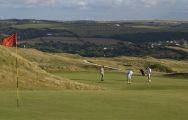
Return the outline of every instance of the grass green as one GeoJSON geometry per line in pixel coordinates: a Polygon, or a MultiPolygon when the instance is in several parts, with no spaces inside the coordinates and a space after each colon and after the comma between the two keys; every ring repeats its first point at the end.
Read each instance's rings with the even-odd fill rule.
{"type": "Polygon", "coordinates": [[[147,78],[139,75],[138,74],[134,75],[132,79],[133,83],[132,85],[127,85],[126,76],[126,74],[124,73],[112,72],[107,72],[105,75],[105,81],[103,82],[100,81],[100,74],[96,72],[55,72],[57,73],[53,73],[53,74],[74,80],[79,82],[84,83],[100,86],[104,87],[108,90],[120,90],[118,91],[125,90],[170,90],[187,89],[188,91],[188,81],[186,77],[185,78],[179,77],[169,77],[161,75],[156,75],[152,76],[152,84],[147,83],[147,78]]]}
{"type": "Polygon", "coordinates": [[[21,104],[20,108],[16,109],[16,100],[15,91],[0,91],[1,98],[0,101],[0,119],[5,120],[160,120],[188,120],[187,110],[188,112],[188,98],[187,94],[188,90],[188,83],[187,79],[179,78],[172,78],[159,75],[152,76],[152,83],[148,84],[145,77],[142,77],[138,75],[133,76],[133,84],[131,85],[126,84],[125,77],[124,73],[120,73],[110,72],[105,74],[105,82],[100,82],[99,78],[100,78],[99,74],[95,72],[56,72],[55,75],[61,76],[65,77],[70,78],[76,81],[90,84],[102,86],[106,88],[105,90],[91,91],[66,91],[68,90],[60,91],[21,91],[21,104]]]}

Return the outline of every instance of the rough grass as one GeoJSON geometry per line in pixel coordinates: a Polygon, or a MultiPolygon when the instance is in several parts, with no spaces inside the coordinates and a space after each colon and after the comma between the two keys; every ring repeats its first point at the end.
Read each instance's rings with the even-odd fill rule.
{"type": "Polygon", "coordinates": [[[60,54],[55,54],[47,53],[32,49],[19,49],[19,54],[23,57],[29,60],[29,61],[37,63],[43,69],[49,71],[65,70],[68,71],[83,70],[83,66],[84,66],[83,62],[83,58],[77,55],[65,54],[64,53],[60,54]]]}
{"type": "MultiPolygon", "coordinates": [[[[106,65],[110,65],[114,67],[117,67],[123,71],[124,71],[129,68],[131,68],[138,73],[140,68],[145,69],[147,65],[148,66],[155,65],[157,64],[169,69],[170,71],[179,72],[184,72],[188,70],[188,61],[181,61],[165,59],[157,59],[150,57],[144,57],[146,58],[138,57],[117,57],[113,58],[99,58],[95,59],[91,58],[91,59],[89,58],[87,59],[94,63],[96,63],[106,65]]],[[[166,71],[161,71],[164,72],[166,71]]],[[[156,70],[157,72],[157,69],[156,70]]]]}
{"type": "Polygon", "coordinates": [[[177,78],[181,78],[188,79],[188,73],[173,73],[171,74],[167,74],[166,76],[177,78]]]}
{"type": "MultiPolygon", "coordinates": [[[[38,63],[42,68],[48,71],[88,71],[95,70],[95,72],[98,68],[94,66],[90,66],[84,63],[83,61],[86,60],[102,65],[108,66],[112,66],[112,67],[121,69],[121,71],[125,72],[127,68],[131,68],[135,70],[134,71],[138,73],[140,68],[145,69],[146,66],[155,65],[157,64],[169,69],[170,70],[176,72],[184,72],[188,70],[188,61],[183,61],[164,59],[157,59],[150,57],[143,57],[145,58],[139,57],[124,57],[104,58],[88,58],[82,57],[78,55],[65,54],[63,53],[57,54],[53,54],[41,52],[37,50],[31,49],[20,49],[19,54],[30,61],[38,63]]],[[[164,72],[166,71],[162,71],[160,72],[164,72]]]]}
{"type": "MultiPolygon", "coordinates": [[[[41,69],[35,61],[35,63],[28,60],[18,55],[18,57],[17,55],[18,61],[19,85],[21,89],[80,89],[78,90],[85,89],[99,89],[99,88],[95,86],[91,86],[80,83],[75,82],[65,78],[60,78],[52,75],[41,69]]],[[[1,53],[0,60],[1,71],[0,74],[0,83],[1,89],[5,89],[9,88],[10,89],[14,89],[16,86],[16,57],[15,48],[5,48],[1,46],[0,49],[0,55],[1,53]]],[[[18,54],[20,50],[18,48],[18,54]]],[[[29,55],[30,53],[28,52],[27,54],[29,55]]],[[[37,54],[36,57],[37,59],[37,54]]]]}

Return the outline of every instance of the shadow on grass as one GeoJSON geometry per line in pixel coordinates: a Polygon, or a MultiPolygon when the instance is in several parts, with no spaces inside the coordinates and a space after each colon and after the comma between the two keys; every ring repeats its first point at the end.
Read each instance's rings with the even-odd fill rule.
{"type": "Polygon", "coordinates": [[[178,78],[183,79],[188,78],[188,73],[171,73],[173,74],[168,74],[164,76],[166,77],[178,78]]]}
{"type": "Polygon", "coordinates": [[[151,85],[143,86],[134,86],[133,84],[128,86],[127,85],[126,89],[131,90],[188,90],[188,86],[182,86],[184,85],[180,86],[174,86],[176,85],[170,86],[155,86],[151,85]]]}

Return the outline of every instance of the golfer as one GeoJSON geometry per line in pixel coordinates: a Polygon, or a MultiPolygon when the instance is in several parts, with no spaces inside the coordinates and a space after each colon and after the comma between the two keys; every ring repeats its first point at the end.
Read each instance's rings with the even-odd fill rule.
{"type": "Polygon", "coordinates": [[[132,82],[132,78],[133,72],[130,68],[129,70],[128,68],[127,77],[128,84],[131,84],[132,82]]]}
{"type": "Polygon", "coordinates": [[[152,71],[150,67],[147,67],[146,69],[146,73],[148,80],[149,84],[151,81],[151,73],[152,71]]]}
{"type": "Polygon", "coordinates": [[[102,66],[100,70],[101,77],[101,81],[104,81],[104,74],[105,70],[104,72],[104,66],[102,66]]]}
{"type": "Polygon", "coordinates": [[[142,76],[145,76],[145,73],[143,69],[140,69],[140,72],[142,76]]]}

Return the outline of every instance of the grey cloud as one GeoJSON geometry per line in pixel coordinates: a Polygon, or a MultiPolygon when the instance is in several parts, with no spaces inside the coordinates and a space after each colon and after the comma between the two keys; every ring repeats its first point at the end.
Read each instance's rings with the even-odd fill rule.
{"type": "Polygon", "coordinates": [[[41,6],[53,6],[55,7],[60,6],[65,7],[63,6],[74,7],[101,7],[105,6],[112,7],[137,7],[139,6],[145,8],[145,7],[148,8],[163,6],[165,6],[165,4],[173,5],[176,4],[181,4],[185,6],[188,6],[185,4],[188,4],[188,0],[5,0],[0,0],[0,6],[14,6],[16,5],[21,7],[21,6],[25,7],[36,6],[34,7],[41,6]]]}
{"type": "Polygon", "coordinates": [[[42,12],[49,11],[49,13],[53,14],[53,17],[61,15],[63,20],[66,16],[67,20],[68,18],[81,19],[87,18],[87,19],[91,18],[100,19],[169,19],[175,19],[173,18],[182,19],[187,19],[188,4],[188,0],[0,0],[0,14],[5,14],[5,16],[12,15],[10,13],[7,15],[6,10],[13,11],[19,13],[19,16],[25,16],[28,14],[32,14],[32,17],[36,16],[36,17],[40,18],[42,15],[43,17],[42,12]],[[36,14],[36,11],[40,11],[38,12],[36,14]],[[62,14],[63,11],[63,15],[62,14]]]}

